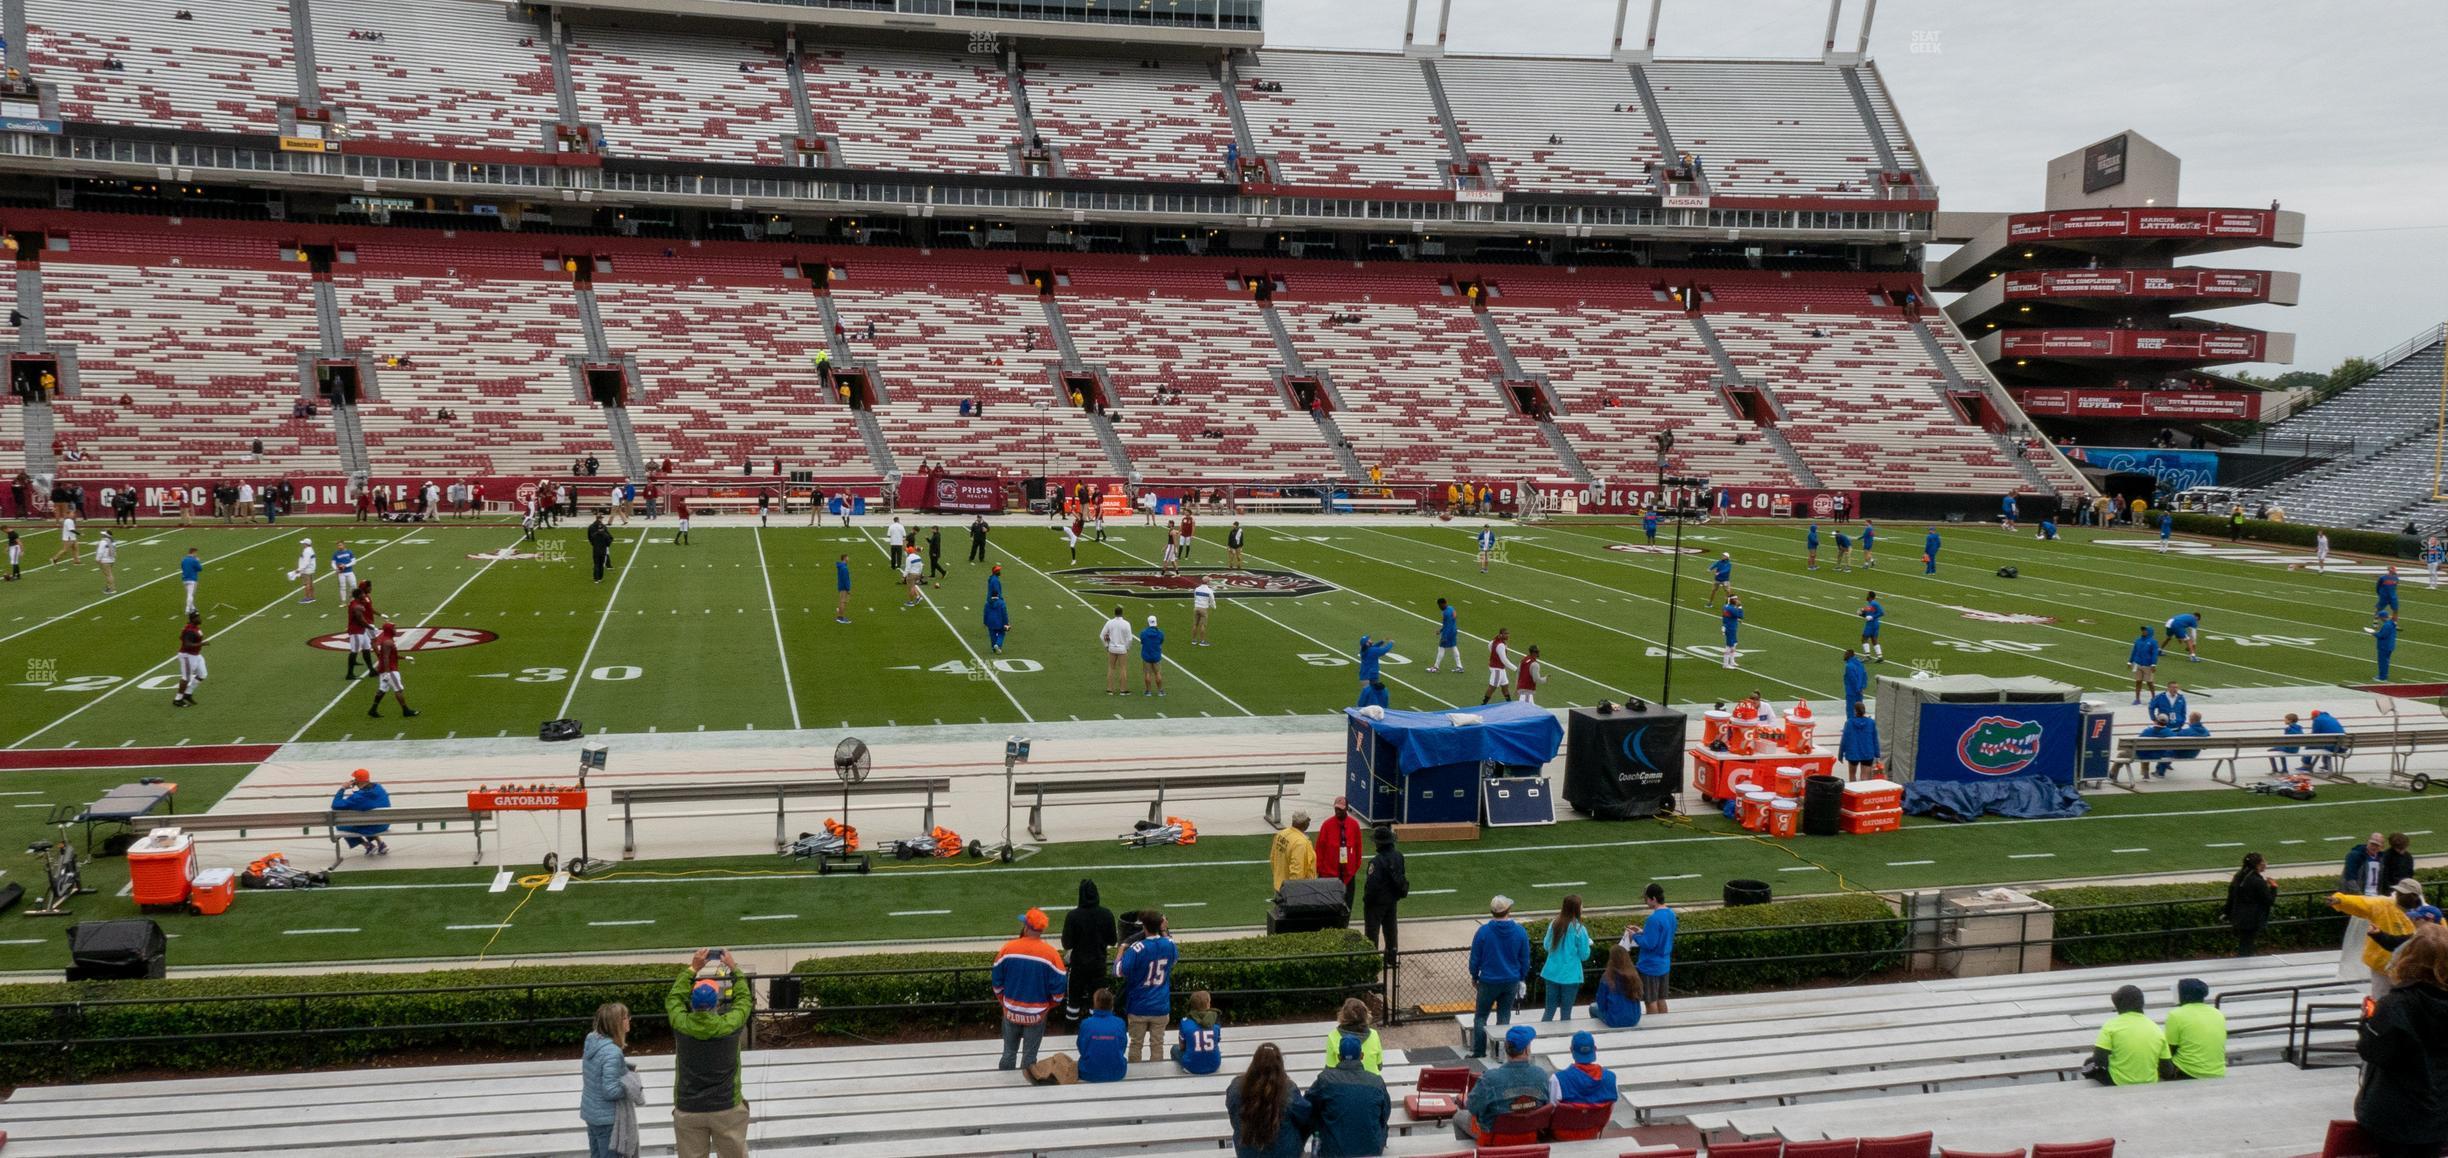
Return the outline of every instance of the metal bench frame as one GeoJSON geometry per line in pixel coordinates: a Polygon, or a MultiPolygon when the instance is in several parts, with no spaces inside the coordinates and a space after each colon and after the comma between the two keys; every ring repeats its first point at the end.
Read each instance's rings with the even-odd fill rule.
{"type": "MultiPolygon", "coordinates": [[[[478,814],[461,805],[388,808],[368,811],[323,809],[252,813],[215,813],[137,817],[130,826],[140,833],[173,826],[189,833],[232,832],[243,838],[252,829],[297,829],[304,835],[314,835],[317,828],[333,847],[332,868],[337,868],[346,857],[344,826],[387,825],[394,829],[385,837],[427,833],[426,824],[437,825],[431,832],[448,833],[453,822],[466,822],[477,844],[472,864],[483,864],[483,836],[485,825],[478,814]],[[403,826],[410,826],[406,834],[398,830],[403,826]]],[[[493,825],[498,833],[498,818],[493,825]]]]}
{"type": "Polygon", "coordinates": [[[850,795],[856,797],[908,794],[924,794],[923,828],[933,831],[936,794],[950,792],[949,778],[885,778],[847,785],[838,780],[634,787],[611,789],[611,798],[622,809],[623,860],[635,859],[634,804],[640,803],[770,799],[774,802],[776,852],[788,848],[787,819],[789,801],[796,798],[850,795]]]}
{"type": "MultiPolygon", "coordinates": [[[[1015,781],[1012,791],[1015,799],[1025,796],[1030,800],[1026,829],[1032,838],[1043,842],[1042,816],[1047,796],[1125,795],[1138,796],[1154,791],[1147,815],[1149,823],[1161,823],[1168,791],[1225,791],[1240,789],[1264,789],[1267,802],[1261,815],[1273,828],[1283,828],[1282,805],[1286,790],[1297,774],[1277,770],[1273,772],[1212,774],[1135,778],[1091,777],[1023,779],[1015,781]]],[[[1207,798],[1224,799],[1260,795],[1256,792],[1236,792],[1231,795],[1207,798]]]]}

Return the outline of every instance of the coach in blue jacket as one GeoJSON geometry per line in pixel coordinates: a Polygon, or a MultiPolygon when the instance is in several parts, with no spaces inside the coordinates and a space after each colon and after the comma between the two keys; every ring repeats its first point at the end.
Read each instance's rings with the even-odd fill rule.
{"type": "Polygon", "coordinates": [[[1526,930],[1511,918],[1513,903],[1510,898],[1499,894],[1490,900],[1491,918],[1476,931],[1471,943],[1466,964],[1467,972],[1476,987],[1472,1058],[1485,1058],[1487,1049],[1486,1026],[1492,1010],[1498,1025],[1509,1025],[1518,990],[1529,975],[1530,945],[1526,930]]]}
{"type": "Polygon", "coordinates": [[[1868,678],[1865,666],[1855,650],[1847,649],[1844,654],[1843,679],[1844,699],[1849,709],[1860,706],[1864,701],[1868,678]]]}

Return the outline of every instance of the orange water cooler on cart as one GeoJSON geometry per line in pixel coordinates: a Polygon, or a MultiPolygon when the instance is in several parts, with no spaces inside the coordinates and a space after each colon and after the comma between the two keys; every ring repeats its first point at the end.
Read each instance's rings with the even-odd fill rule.
{"type": "Polygon", "coordinates": [[[183,905],[189,900],[191,882],[195,874],[195,857],[192,837],[175,828],[162,828],[153,831],[129,847],[126,855],[132,886],[132,898],[139,907],[183,905]]]}

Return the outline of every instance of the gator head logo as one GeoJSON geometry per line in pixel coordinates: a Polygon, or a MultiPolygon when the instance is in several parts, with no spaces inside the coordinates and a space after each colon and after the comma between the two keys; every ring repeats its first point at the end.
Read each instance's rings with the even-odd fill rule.
{"type": "Polygon", "coordinates": [[[1336,586],[1296,572],[1265,570],[1186,570],[1168,576],[1155,567],[1102,567],[1061,570],[1052,574],[1087,595],[1151,598],[1188,598],[1202,582],[1212,588],[1219,599],[1258,597],[1294,597],[1335,592],[1336,586]]]}
{"type": "Polygon", "coordinates": [[[1964,731],[1958,743],[1958,757],[1963,765],[1985,776],[2007,776],[2023,770],[2037,760],[2044,729],[2040,722],[2017,720],[1994,716],[1982,716],[1964,731]]]}

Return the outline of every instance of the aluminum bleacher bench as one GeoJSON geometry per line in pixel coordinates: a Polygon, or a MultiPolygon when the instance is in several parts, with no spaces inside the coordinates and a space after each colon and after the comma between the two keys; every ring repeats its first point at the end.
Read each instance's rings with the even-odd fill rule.
{"type": "Polygon", "coordinates": [[[485,825],[479,814],[462,805],[396,807],[370,811],[318,809],[248,813],[213,813],[135,818],[130,825],[138,834],[172,826],[190,834],[233,833],[242,838],[252,833],[270,835],[296,829],[301,835],[320,835],[328,839],[334,851],[333,868],[345,859],[343,826],[388,825],[385,839],[406,835],[459,831],[473,834],[475,844],[474,864],[482,863],[482,842],[485,825]]]}
{"type": "Polygon", "coordinates": [[[2304,756],[2320,757],[2322,774],[2342,778],[2347,757],[2360,753],[2386,757],[2391,783],[2401,782],[2415,792],[2426,791],[2434,776],[2410,771],[2410,761],[2417,752],[2448,747],[2448,725],[2432,725],[2381,731],[2376,730],[2317,736],[2274,731],[2231,732],[2202,737],[2118,737],[2111,760],[2109,781],[2118,783],[2130,775],[2138,779],[2138,766],[2156,762],[2158,751],[2199,751],[2198,759],[2213,761],[2212,778],[2225,783],[2237,783],[2236,762],[2244,759],[2282,757],[2292,764],[2304,756]],[[2278,748],[2299,748],[2299,754],[2277,753],[2278,748]]]}
{"type": "Polygon", "coordinates": [[[1282,803],[1287,787],[1303,777],[1301,773],[1285,771],[1243,773],[1216,773],[1162,777],[1116,777],[1108,776],[1017,779],[1012,786],[1014,800],[1029,799],[1027,830],[1034,839],[1043,840],[1042,815],[1047,797],[1105,796],[1148,797],[1152,793],[1147,816],[1151,823],[1161,822],[1169,792],[1202,792],[1201,800],[1264,796],[1267,801],[1261,815],[1272,827],[1282,828],[1282,803]]]}
{"type": "MultiPolygon", "coordinates": [[[[634,825],[641,817],[633,811],[636,804],[754,800],[771,800],[774,810],[776,852],[786,849],[791,841],[787,831],[788,806],[791,799],[813,797],[867,797],[893,795],[924,795],[922,827],[930,832],[934,826],[935,794],[949,792],[950,779],[913,777],[870,780],[850,785],[837,780],[820,780],[660,786],[612,789],[611,798],[622,811],[623,859],[635,859],[634,825]]],[[[648,814],[641,819],[662,819],[666,815],[648,814]]]]}

